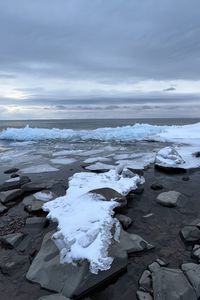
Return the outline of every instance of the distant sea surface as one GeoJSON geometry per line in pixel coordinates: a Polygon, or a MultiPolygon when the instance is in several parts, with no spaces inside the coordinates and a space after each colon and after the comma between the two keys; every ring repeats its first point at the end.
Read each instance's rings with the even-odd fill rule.
{"type": "Polygon", "coordinates": [[[41,128],[48,128],[71,129],[80,130],[82,129],[87,130],[105,127],[115,127],[120,126],[133,125],[136,123],[142,123],[154,125],[182,125],[191,124],[195,123],[200,122],[200,117],[199,119],[195,118],[179,118],[175,119],[165,118],[159,118],[153,119],[147,118],[149,119],[87,119],[67,119],[69,120],[62,119],[54,120],[56,119],[46,120],[9,120],[5,121],[0,119],[0,131],[9,127],[20,128],[24,128],[27,124],[31,127],[36,128],[34,127],[41,128]]]}

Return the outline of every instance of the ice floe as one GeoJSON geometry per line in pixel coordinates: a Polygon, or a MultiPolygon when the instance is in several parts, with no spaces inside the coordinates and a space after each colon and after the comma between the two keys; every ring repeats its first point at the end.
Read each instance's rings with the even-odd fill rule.
{"type": "Polygon", "coordinates": [[[99,270],[106,270],[110,268],[113,258],[108,256],[108,248],[113,238],[118,236],[112,235],[111,230],[115,227],[119,234],[119,222],[113,216],[113,209],[120,204],[112,198],[109,202],[101,195],[89,192],[93,190],[107,187],[115,190],[120,194],[125,195],[131,190],[136,188],[138,183],[143,183],[144,179],[135,174],[130,178],[123,177],[123,175],[119,175],[115,169],[108,172],[99,174],[83,172],[74,174],[69,181],[69,187],[65,196],[56,199],[44,204],[43,209],[48,212],[48,218],[58,221],[58,230],[52,237],[60,252],[60,259],[61,263],[73,263],[85,259],[89,261],[90,265],[90,269],[92,273],[98,273],[99,270]]]}
{"type": "Polygon", "coordinates": [[[52,172],[58,171],[60,170],[56,168],[51,166],[48,164],[39,164],[41,165],[36,165],[24,168],[20,170],[20,172],[25,173],[33,173],[31,174],[37,173],[52,172]]]}
{"type": "Polygon", "coordinates": [[[105,162],[110,161],[110,158],[104,157],[92,157],[90,158],[86,158],[88,159],[84,160],[84,163],[88,163],[101,162],[105,162]]]}
{"type": "Polygon", "coordinates": [[[116,166],[112,165],[99,162],[94,163],[96,164],[92,164],[84,168],[91,171],[99,171],[103,170],[102,171],[106,170],[110,170],[116,168],[116,166]]]}
{"type": "MultiPolygon", "coordinates": [[[[135,155],[136,158],[131,160],[128,160],[124,159],[116,161],[116,164],[121,165],[127,168],[136,169],[141,169],[141,170],[146,168],[147,167],[152,163],[154,163],[155,159],[155,153],[151,152],[153,153],[143,153],[135,155]]],[[[134,155],[130,155],[130,157],[134,157],[134,155]]]]}
{"type": "Polygon", "coordinates": [[[76,162],[76,159],[72,158],[68,158],[59,157],[55,158],[50,160],[50,161],[55,164],[59,164],[64,165],[72,164],[72,163],[76,162]]]}

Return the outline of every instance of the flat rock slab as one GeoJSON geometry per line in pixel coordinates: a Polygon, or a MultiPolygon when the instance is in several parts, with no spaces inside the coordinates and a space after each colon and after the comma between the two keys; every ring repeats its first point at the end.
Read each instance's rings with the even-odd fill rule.
{"type": "Polygon", "coordinates": [[[53,295],[44,296],[39,298],[38,300],[69,300],[71,299],[67,298],[61,294],[51,294],[53,295]]]}
{"type": "Polygon", "coordinates": [[[184,273],[187,277],[189,281],[193,287],[195,291],[198,298],[200,297],[200,265],[193,263],[185,263],[187,264],[182,264],[182,266],[181,267],[184,273]]]}
{"type": "Polygon", "coordinates": [[[22,240],[24,236],[24,234],[20,233],[11,233],[13,234],[3,235],[5,236],[0,236],[0,242],[5,245],[11,248],[13,248],[17,246],[22,240]]]}
{"type": "Polygon", "coordinates": [[[14,200],[20,196],[21,196],[23,192],[22,191],[21,189],[14,189],[12,190],[4,191],[0,192],[0,201],[4,204],[14,200]]]}
{"type": "Polygon", "coordinates": [[[170,207],[176,207],[178,205],[180,196],[181,196],[181,193],[174,191],[170,191],[168,192],[164,192],[158,195],[156,199],[159,204],[163,206],[170,207]]]}
{"type": "Polygon", "coordinates": [[[31,217],[26,219],[25,227],[33,228],[37,228],[41,229],[45,227],[48,222],[48,220],[44,217],[31,217]]]}
{"type": "Polygon", "coordinates": [[[20,180],[9,181],[5,182],[1,185],[0,186],[0,191],[5,191],[17,189],[20,189],[23,185],[28,183],[29,181],[30,183],[30,178],[27,176],[22,176],[18,179],[20,180]]]}
{"type": "Polygon", "coordinates": [[[43,207],[44,202],[36,199],[34,196],[35,195],[32,195],[25,197],[23,200],[24,207],[26,211],[31,212],[36,212],[42,210],[42,205],[43,207]]]}
{"type": "Polygon", "coordinates": [[[154,300],[197,300],[197,297],[195,292],[193,288],[182,271],[178,269],[161,268],[161,267],[157,269],[152,273],[153,287],[154,295],[154,300]]]}
{"type": "Polygon", "coordinates": [[[1,203],[0,204],[0,213],[2,213],[8,210],[8,208],[1,203]]]}
{"type": "Polygon", "coordinates": [[[51,239],[53,232],[49,232],[49,233],[45,235],[41,248],[39,252],[33,261],[30,267],[26,276],[28,280],[38,283],[44,288],[54,291],[58,293],[61,293],[67,297],[72,297],[83,295],[95,289],[118,274],[125,271],[127,263],[127,258],[121,258],[115,259],[111,269],[107,271],[98,273],[98,276],[90,273],[89,270],[89,264],[85,261],[75,266],[71,264],[60,264],[59,252],[53,241],[51,239]]]}

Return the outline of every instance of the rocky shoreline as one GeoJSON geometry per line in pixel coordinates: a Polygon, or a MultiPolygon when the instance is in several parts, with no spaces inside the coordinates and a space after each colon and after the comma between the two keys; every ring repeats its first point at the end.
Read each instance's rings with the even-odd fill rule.
{"type": "Polygon", "coordinates": [[[115,258],[111,268],[96,275],[91,274],[88,270],[88,263],[84,262],[75,267],[71,265],[60,265],[58,250],[50,238],[58,224],[46,219],[46,214],[41,208],[44,202],[34,197],[40,191],[48,197],[52,196],[53,198],[64,195],[68,182],[67,178],[82,168],[76,164],[64,168],[62,173],[57,176],[50,174],[20,176],[20,180],[14,180],[17,176],[18,170],[2,170],[2,183],[0,187],[1,202],[0,207],[0,253],[0,297],[5,300],[9,299],[24,300],[64,299],[68,298],[75,299],[109,300],[126,299],[150,299],[162,300],[167,299],[198,299],[200,287],[200,269],[198,264],[200,257],[199,244],[200,240],[199,211],[200,207],[199,196],[199,189],[200,169],[188,170],[184,173],[166,172],[160,169],[155,169],[153,164],[144,171],[146,183],[126,196],[127,205],[120,208],[116,216],[123,226],[120,237],[120,243],[112,245],[110,252],[115,258]],[[11,181],[4,182],[6,172],[6,180],[10,177],[11,181]],[[172,292],[176,290],[176,296],[172,292]]]}

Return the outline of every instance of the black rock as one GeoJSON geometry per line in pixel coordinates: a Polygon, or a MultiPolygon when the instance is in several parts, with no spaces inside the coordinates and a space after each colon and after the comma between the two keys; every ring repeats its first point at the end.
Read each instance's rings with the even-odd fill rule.
{"type": "Polygon", "coordinates": [[[12,173],[10,177],[13,178],[19,177],[19,175],[20,174],[14,173],[13,174],[12,173]]]}
{"type": "Polygon", "coordinates": [[[4,171],[5,174],[17,173],[16,172],[20,170],[17,168],[11,168],[4,171]]]}
{"type": "Polygon", "coordinates": [[[186,175],[182,177],[182,180],[185,181],[189,181],[190,179],[190,177],[186,175]]]}
{"type": "Polygon", "coordinates": [[[162,185],[158,183],[154,183],[151,185],[151,189],[154,190],[159,190],[163,189],[163,185],[162,185]]]}
{"type": "Polygon", "coordinates": [[[133,194],[139,195],[143,193],[144,192],[144,188],[142,187],[138,187],[138,188],[131,192],[135,193],[133,194]]]}
{"type": "Polygon", "coordinates": [[[5,191],[9,190],[18,189],[20,188],[25,184],[29,182],[30,182],[30,178],[27,176],[21,176],[19,180],[9,182],[5,182],[1,185],[0,186],[0,191],[5,191]]]}

